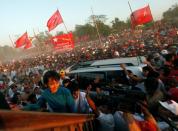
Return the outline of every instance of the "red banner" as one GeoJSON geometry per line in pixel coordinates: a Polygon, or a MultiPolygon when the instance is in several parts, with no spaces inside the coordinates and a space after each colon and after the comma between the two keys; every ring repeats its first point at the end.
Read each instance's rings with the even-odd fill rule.
{"type": "Polygon", "coordinates": [[[153,19],[151,11],[149,5],[145,7],[137,10],[132,13],[131,16],[131,21],[132,27],[136,27],[134,26],[145,24],[150,22],[154,20],[153,19]]]}
{"type": "Polygon", "coordinates": [[[71,33],[67,33],[69,34],[64,34],[52,37],[51,41],[54,46],[55,49],[60,50],[64,50],[73,49],[74,47],[74,43],[73,34],[71,33]]]}
{"type": "Polygon", "coordinates": [[[59,12],[58,9],[51,17],[48,21],[47,24],[48,30],[50,31],[57,27],[59,24],[63,23],[62,17],[59,12]]]}
{"type": "Polygon", "coordinates": [[[17,49],[18,48],[25,46],[25,49],[29,48],[30,46],[31,48],[31,41],[29,40],[27,32],[25,32],[21,37],[17,39],[15,43],[17,49]]]}
{"type": "Polygon", "coordinates": [[[26,44],[24,48],[24,49],[28,49],[32,47],[32,41],[31,43],[32,39],[31,37],[31,39],[27,39],[26,44]]]}

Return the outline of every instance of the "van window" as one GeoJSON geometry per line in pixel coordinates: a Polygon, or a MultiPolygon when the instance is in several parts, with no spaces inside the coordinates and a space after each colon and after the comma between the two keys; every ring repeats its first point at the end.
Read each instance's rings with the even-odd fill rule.
{"type": "Polygon", "coordinates": [[[99,77],[100,79],[100,83],[102,84],[106,82],[106,76],[105,72],[81,72],[83,73],[78,73],[78,80],[80,88],[80,89],[84,89],[85,87],[84,88],[85,82],[93,82],[96,77],[99,77]]]}
{"type": "Polygon", "coordinates": [[[117,71],[107,71],[107,84],[111,86],[118,86],[116,85],[121,84],[128,85],[129,83],[129,82],[124,72],[125,71],[119,70],[117,71]]]}

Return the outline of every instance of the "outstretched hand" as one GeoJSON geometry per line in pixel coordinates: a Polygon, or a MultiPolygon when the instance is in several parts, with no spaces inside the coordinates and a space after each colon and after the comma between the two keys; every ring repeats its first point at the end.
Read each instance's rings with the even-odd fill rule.
{"type": "Polygon", "coordinates": [[[126,68],[125,64],[120,64],[120,66],[123,70],[124,69],[126,68]]]}

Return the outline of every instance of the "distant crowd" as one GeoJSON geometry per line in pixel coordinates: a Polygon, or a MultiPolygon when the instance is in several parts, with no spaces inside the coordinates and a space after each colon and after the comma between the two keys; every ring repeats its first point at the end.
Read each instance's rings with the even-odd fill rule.
{"type": "Polygon", "coordinates": [[[36,57],[12,62],[1,65],[0,70],[0,109],[35,111],[39,111],[65,113],[83,113],[85,114],[94,113],[99,124],[97,128],[102,131],[127,130],[136,131],[146,130],[150,131],[165,130],[169,130],[171,127],[177,129],[173,125],[163,120],[169,117],[174,117],[178,115],[178,90],[177,86],[178,74],[178,56],[177,51],[178,47],[178,28],[175,27],[166,23],[158,22],[153,26],[144,30],[140,28],[134,31],[129,29],[125,30],[119,34],[112,34],[108,37],[102,39],[102,44],[98,41],[92,41],[78,45],[73,50],[60,53],[54,53],[42,54],[36,57]],[[120,65],[131,91],[137,91],[145,94],[145,98],[137,103],[141,109],[141,113],[139,115],[134,112],[129,112],[126,107],[122,110],[119,108],[113,112],[112,103],[98,102],[90,97],[91,91],[95,91],[98,99],[100,99],[101,94],[103,94],[103,90],[101,87],[101,81],[97,75],[94,80],[85,82],[82,92],[79,88],[80,83],[78,82],[77,78],[70,78],[66,73],[64,69],[72,65],[80,62],[123,57],[134,57],[137,56],[146,56],[145,65],[142,69],[142,77],[138,76],[131,71],[127,69],[127,66],[123,64],[120,65]],[[169,108],[171,105],[173,108],[169,108]]]}

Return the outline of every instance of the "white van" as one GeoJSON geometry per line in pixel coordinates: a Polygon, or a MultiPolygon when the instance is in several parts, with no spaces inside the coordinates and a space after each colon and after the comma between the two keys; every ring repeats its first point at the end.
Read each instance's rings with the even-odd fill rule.
{"type": "MultiPolygon", "coordinates": [[[[114,83],[127,85],[128,84],[128,80],[126,76],[120,66],[122,63],[126,65],[127,70],[129,70],[133,72],[134,74],[138,76],[142,76],[142,68],[139,66],[141,62],[142,61],[138,61],[138,58],[134,57],[130,57],[132,58],[119,58],[102,60],[90,61],[77,64],[69,68],[67,74],[71,77],[76,78],[79,83],[81,89],[83,85],[86,81],[93,81],[96,77],[98,78],[99,76],[101,84],[104,85],[110,85],[114,83]]],[[[142,59],[144,59],[143,56],[142,59]]]]}

